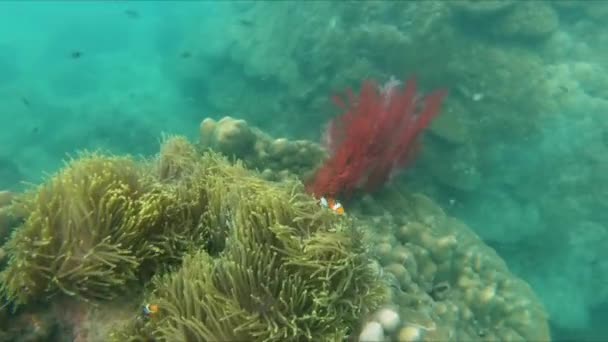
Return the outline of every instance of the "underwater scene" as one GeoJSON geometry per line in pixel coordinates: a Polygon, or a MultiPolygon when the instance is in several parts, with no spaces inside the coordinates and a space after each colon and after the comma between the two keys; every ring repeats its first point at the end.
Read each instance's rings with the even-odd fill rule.
{"type": "Polygon", "coordinates": [[[608,341],[608,50],[608,1],[443,0],[439,1],[234,1],[0,1],[0,341],[350,341],[608,341]]]}

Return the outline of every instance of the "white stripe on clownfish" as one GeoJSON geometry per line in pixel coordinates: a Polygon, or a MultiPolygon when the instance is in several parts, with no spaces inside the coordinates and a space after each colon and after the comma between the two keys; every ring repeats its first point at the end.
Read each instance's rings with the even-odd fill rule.
{"type": "Polygon", "coordinates": [[[320,198],[319,203],[323,208],[327,208],[331,210],[335,213],[339,215],[343,215],[345,212],[343,207],[341,203],[336,200],[332,198],[327,198],[323,196],[323,197],[320,198]]]}

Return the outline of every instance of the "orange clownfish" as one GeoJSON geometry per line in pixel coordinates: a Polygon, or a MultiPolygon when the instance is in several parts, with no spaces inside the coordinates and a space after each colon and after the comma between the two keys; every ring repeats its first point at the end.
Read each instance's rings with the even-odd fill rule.
{"type": "Polygon", "coordinates": [[[148,319],[156,315],[159,311],[159,306],[155,304],[146,304],[143,308],[143,314],[144,318],[148,319]]]}
{"type": "Polygon", "coordinates": [[[321,197],[320,200],[320,204],[322,207],[331,209],[335,214],[341,215],[345,214],[345,211],[341,203],[336,200],[332,198],[321,197]]]}

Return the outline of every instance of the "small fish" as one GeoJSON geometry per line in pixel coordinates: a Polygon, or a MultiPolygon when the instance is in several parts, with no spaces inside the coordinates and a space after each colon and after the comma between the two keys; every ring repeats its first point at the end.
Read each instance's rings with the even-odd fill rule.
{"type": "Polygon", "coordinates": [[[148,319],[154,316],[158,313],[160,309],[158,305],[154,304],[147,304],[143,307],[142,311],[143,317],[147,319],[148,319]]]}
{"type": "Polygon", "coordinates": [[[238,20],[239,24],[240,24],[247,27],[251,27],[255,25],[255,22],[251,20],[247,19],[240,19],[238,20]]]}
{"type": "Polygon", "coordinates": [[[139,14],[136,10],[130,9],[126,9],[124,12],[127,16],[128,17],[132,19],[136,19],[139,18],[139,14]]]}
{"type": "Polygon", "coordinates": [[[30,107],[30,101],[25,97],[21,97],[21,101],[26,107],[30,107]]]}
{"type": "Polygon", "coordinates": [[[70,57],[73,59],[77,59],[81,57],[83,54],[83,52],[77,50],[70,52],[70,57]]]}
{"type": "Polygon", "coordinates": [[[180,57],[186,59],[186,58],[190,58],[191,56],[191,52],[187,51],[183,52],[180,55],[180,57]]]}
{"type": "Polygon", "coordinates": [[[344,215],[345,211],[341,203],[336,200],[332,198],[321,197],[319,201],[321,207],[330,209],[331,210],[335,213],[339,215],[344,215]]]}
{"type": "Polygon", "coordinates": [[[482,93],[476,93],[472,95],[472,100],[476,102],[482,100],[484,98],[484,94],[482,93]]]}

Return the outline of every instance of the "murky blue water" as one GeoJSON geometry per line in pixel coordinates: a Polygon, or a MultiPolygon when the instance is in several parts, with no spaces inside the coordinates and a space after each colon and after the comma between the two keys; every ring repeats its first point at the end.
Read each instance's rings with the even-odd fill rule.
{"type": "Polygon", "coordinates": [[[111,152],[150,155],[157,152],[161,133],[179,133],[195,138],[202,118],[239,117],[275,136],[318,140],[323,127],[335,112],[328,100],[332,93],[371,77],[383,82],[394,76],[402,78],[415,73],[424,88],[446,87],[451,92],[441,114],[441,128],[432,128],[419,161],[405,175],[412,188],[427,193],[449,212],[467,222],[507,263],[513,271],[531,284],[548,309],[554,340],[608,340],[605,322],[608,317],[608,69],[608,35],[604,25],[608,17],[608,2],[498,2],[481,5],[476,2],[367,2],[360,4],[325,2],[302,3],[109,1],[105,2],[4,2],[0,3],[0,189],[21,190],[23,182],[38,182],[44,174],[58,169],[67,155],[83,149],[103,149],[111,152]]]}

